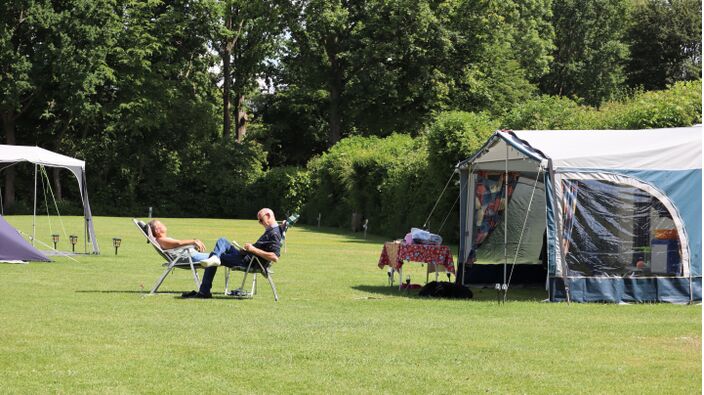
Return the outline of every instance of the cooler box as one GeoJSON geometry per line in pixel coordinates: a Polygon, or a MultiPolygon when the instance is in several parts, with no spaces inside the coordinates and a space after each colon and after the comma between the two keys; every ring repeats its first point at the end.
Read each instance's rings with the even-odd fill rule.
{"type": "Polygon", "coordinates": [[[656,274],[668,274],[679,275],[681,271],[680,268],[679,244],[677,240],[668,239],[664,240],[660,239],[653,239],[651,242],[651,273],[656,274]]]}

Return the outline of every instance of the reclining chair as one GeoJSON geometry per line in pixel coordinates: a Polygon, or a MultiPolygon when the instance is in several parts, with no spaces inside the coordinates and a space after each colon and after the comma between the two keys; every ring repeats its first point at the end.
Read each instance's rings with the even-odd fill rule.
{"type": "Polygon", "coordinates": [[[200,281],[196,269],[200,267],[198,264],[194,264],[190,255],[189,248],[195,248],[195,245],[189,245],[171,249],[163,249],[152,235],[151,230],[147,224],[140,220],[133,218],[133,222],[139,229],[142,234],[162,258],[167,259],[163,265],[167,268],[156,282],[149,293],[151,295],[156,294],[158,289],[165,279],[168,274],[172,272],[174,268],[183,269],[190,269],[192,273],[196,288],[197,290],[200,286],[200,281]]]}
{"type": "MultiPolygon", "coordinates": [[[[241,299],[250,299],[256,294],[257,278],[257,274],[260,274],[267,279],[274,295],[274,300],[278,301],[278,296],[275,285],[272,278],[271,262],[267,262],[254,255],[252,255],[247,267],[226,267],[225,278],[225,287],[224,294],[241,299]],[[243,271],[244,273],[243,279],[240,287],[232,291],[229,291],[230,270],[243,271]],[[251,290],[247,292],[244,288],[247,277],[251,273],[253,278],[251,290]]],[[[297,214],[293,214],[283,221],[279,223],[279,230],[281,234],[281,240],[282,246],[285,246],[287,230],[301,217],[297,214]]],[[[241,248],[236,241],[232,241],[236,248],[241,248]]]]}

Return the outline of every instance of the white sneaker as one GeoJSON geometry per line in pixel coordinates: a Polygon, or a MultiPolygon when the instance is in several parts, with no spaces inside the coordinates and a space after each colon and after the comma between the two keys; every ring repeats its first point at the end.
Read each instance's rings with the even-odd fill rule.
{"type": "Polygon", "coordinates": [[[215,255],[213,255],[208,258],[203,260],[199,262],[202,267],[209,267],[218,266],[222,263],[219,257],[215,255]]]}

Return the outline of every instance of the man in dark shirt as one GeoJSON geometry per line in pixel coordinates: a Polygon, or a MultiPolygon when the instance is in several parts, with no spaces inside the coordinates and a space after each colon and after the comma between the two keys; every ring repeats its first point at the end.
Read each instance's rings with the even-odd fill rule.
{"type": "Polygon", "coordinates": [[[192,291],[182,294],[182,298],[212,298],[211,289],[213,280],[217,270],[217,266],[222,265],[229,267],[247,267],[254,255],[268,262],[264,264],[272,262],[277,262],[280,255],[281,233],[272,209],[264,208],[257,213],[258,222],[265,228],[264,234],[254,243],[245,243],[241,250],[231,246],[221,253],[213,252],[209,258],[201,261],[201,265],[206,267],[199,291],[192,291]]]}

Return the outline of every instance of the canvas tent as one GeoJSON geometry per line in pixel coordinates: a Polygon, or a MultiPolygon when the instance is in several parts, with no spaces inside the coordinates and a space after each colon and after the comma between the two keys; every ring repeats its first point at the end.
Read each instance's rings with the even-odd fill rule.
{"type": "Polygon", "coordinates": [[[702,181],[702,126],[639,130],[496,131],[476,154],[456,165],[460,175],[460,257],[461,266],[457,281],[472,284],[472,268],[488,263],[503,268],[494,275],[495,283],[510,286],[520,266],[545,266],[545,284],[550,300],[620,302],[664,301],[678,303],[701,301],[702,181]]]}
{"type": "Polygon", "coordinates": [[[5,220],[0,214],[0,247],[0,261],[50,261],[49,259],[31,245],[20,235],[18,231],[5,221],[5,220]]]}
{"type": "Polygon", "coordinates": [[[37,166],[59,167],[67,169],[73,173],[77,180],[84,210],[85,228],[84,240],[92,242],[92,253],[99,254],[99,249],[92,221],[92,216],[88,196],[85,172],[85,162],[77,159],[56,153],[39,147],[12,145],[0,145],[0,165],[5,164],[12,164],[20,162],[30,162],[35,164],[34,189],[34,212],[36,218],[37,176],[37,166]]]}

